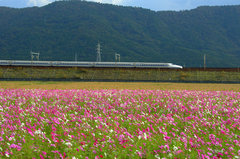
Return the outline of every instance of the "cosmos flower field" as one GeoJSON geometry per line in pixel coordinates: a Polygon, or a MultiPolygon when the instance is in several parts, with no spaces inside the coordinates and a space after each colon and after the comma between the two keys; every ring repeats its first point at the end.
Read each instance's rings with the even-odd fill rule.
{"type": "Polygon", "coordinates": [[[226,91],[204,91],[168,90],[87,90],[55,90],[21,89],[0,89],[0,158],[34,158],[38,159],[55,158],[85,158],[93,159],[108,158],[199,158],[240,158],[240,92],[226,91]]]}

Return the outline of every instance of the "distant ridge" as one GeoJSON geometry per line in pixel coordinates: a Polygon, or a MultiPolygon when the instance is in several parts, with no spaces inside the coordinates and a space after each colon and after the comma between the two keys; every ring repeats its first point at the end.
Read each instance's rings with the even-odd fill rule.
{"type": "Polygon", "coordinates": [[[102,61],[114,61],[114,53],[121,54],[121,61],[158,62],[170,62],[188,67],[203,67],[203,57],[206,53],[206,61],[207,67],[240,67],[240,6],[220,6],[212,7],[206,6],[184,11],[159,11],[157,12],[147,9],[131,7],[127,7],[81,1],[58,1],[43,7],[35,7],[20,9],[16,9],[4,7],[0,7],[0,59],[7,59],[30,60],[30,51],[40,52],[40,60],[74,60],[76,53],[78,60],[85,61],[96,61],[96,45],[99,40],[102,46],[102,61]]]}

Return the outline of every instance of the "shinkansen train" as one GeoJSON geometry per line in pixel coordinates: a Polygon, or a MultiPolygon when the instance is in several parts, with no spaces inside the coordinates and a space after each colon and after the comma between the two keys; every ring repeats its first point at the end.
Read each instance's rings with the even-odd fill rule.
{"type": "Polygon", "coordinates": [[[0,60],[0,66],[32,66],[51,67],[90,67],[109,68],[115,68],[113,67],[122,68],[163,68],[178,69],[182,69],[183,67],[179,65],[177,65],[170,63],[154,63],[134,62],[87,62],[67,61],[31,61],[11,60],[0,60]]]}

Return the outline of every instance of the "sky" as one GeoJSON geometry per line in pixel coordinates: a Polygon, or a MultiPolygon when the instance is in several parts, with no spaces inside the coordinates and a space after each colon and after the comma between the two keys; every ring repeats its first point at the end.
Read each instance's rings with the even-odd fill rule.
{"type": "MultiPolygon", "coordinates": [[[[168,10],[173,10],[177,11],[182,10],[186,10],[193,9],[199,6],[209,6],[230,5],[240,5],[240,0],[86,0],[88,1],[92,1],[102,3],[106,3],[118,5],[129,6],[139,7],[146,8],[157,11],[168,10]]],[[[18,8],[28,7],[37,6],[43,6],[57,0],[0,0],[0,6],[4,6],[18,8]]]]}

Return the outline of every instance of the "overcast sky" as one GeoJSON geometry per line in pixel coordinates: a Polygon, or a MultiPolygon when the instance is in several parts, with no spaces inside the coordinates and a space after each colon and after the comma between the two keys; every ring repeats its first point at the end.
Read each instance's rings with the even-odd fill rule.
{"type": "MultiPolygon", "coordinates": [[[[219,5],[240,5],[240,0],[88,0],[103,3],[107,3],[119,5],[130,6],[134,6],[146,8],[157,11],[164,10],[182,10],[191,9],[195,8],[199,6],[204,6],[208,5],[212,6],[219,5]]],[[[42,6],[52,2],[56,0],[0,0],[0,6],[5,6],[19,8],[35,6],[42,6]]]]}

